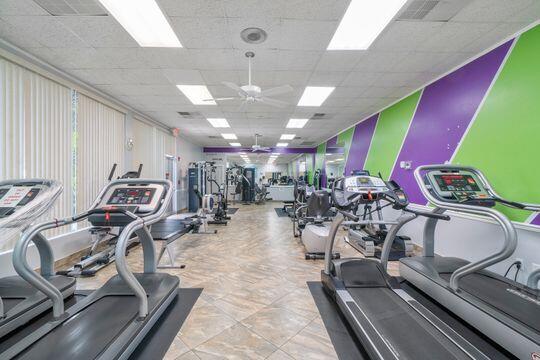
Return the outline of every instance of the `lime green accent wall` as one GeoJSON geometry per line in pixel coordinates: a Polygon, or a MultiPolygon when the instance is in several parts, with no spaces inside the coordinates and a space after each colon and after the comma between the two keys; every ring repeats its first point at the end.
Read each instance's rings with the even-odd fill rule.
{"type": "Polygon", "coordinates": [[[352,142],[355,127],[352,127],[348,129],[339,134],[338,137],[337,142],[338,146],[342,146],[344,149],[344,153],[345,165],[347,162],[349,152],[352,142]]]}
{"type": "Polygon", "coordinates": [[[391,174],[395,160],[397,156],[421,95],[421,91],[418,91],[381,112],[379,116],[365,165],[365,169],[374,174],[381,173],[387,180],[391,174]]]}
{"type": "Polygon", "coordinates": [[[306,171],[308,176],[308,180],[312,185],[313,181],[313,176],[314,172],[313,165],[313,154],[306,154],[305,156],[306,166],[306,171]]]}
{"type": "MultiPolygon", "coordinates": [[[[516,201],[540,202],[540,194],[539,187],[540,169],[538,165],[540,148],[540,25],[520,36],[477,116],[465,137],[453,161],[454,163],[474,166],[482,170],[500,195],[516,201]],[[518,185],[516,187],[516,178],[519,178],[518,185]]],[[[525,221],[531,213],[506,208],[502,209],[513,221],[525,221]]]]}
{"type": "Polygon", "coordinates": [[[320,144],[317,148],[315,160],[315,170],[318,169],[323,169],[325,157],[326,149],[326,142],[321,144],[320,144]]]}

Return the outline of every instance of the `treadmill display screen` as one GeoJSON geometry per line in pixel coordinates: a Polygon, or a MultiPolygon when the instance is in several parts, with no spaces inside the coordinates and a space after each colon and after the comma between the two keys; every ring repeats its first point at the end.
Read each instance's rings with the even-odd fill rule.
{"type": "Polygon", "coordinates": [[[155,188],[118,188],[117,190],[116,188],[106,204],[119,205],[141,205],[150,204],[155,192],[155,188]]]}
{"type": "Polygon", "coordinates": [[[478,185],[475,179],[470,175],[448,174],[439,174],[434,176],[435,179],[439,187],[442,191],[472,191],[477,192],[481,190],[478,185]]]}
{"type": "Polygon", "coordinates": [[[2,199],[4,195],[8,192],[8,189],[6,188],[2,189],[0,189],[0,199],[2,199]]]}
{"type": "Polygon", "coordinates": [[[26,205],[28,203],[36,197],[40,190],[41,189],[24,186],[14,186],[9,189],[2,189],[3,191],[0,196],[0,207],[13,207],[26,205]]]}

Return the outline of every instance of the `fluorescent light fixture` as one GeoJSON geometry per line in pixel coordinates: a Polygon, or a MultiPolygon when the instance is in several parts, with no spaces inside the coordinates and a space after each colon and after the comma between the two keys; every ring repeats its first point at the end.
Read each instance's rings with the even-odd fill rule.
{"type": "Polygon", "coordinates": [[[333,154],[329,153],[326,153],[325,156],[330,156],[333,154]]]}
{"type": "Polygon", "coordinates": [[[280,142],[281,143],[278,143],[277,142],[276,147],[287,147],[288,145],[288,143],[284,143],[280,142]]]}
{"type": "Polygon", "coordinates": [[[303,128],[305,125],[309,120],[310,119],[297,119],[291,118],[287,124],[286,127],[289,128],[303,128]]]}
{"type": "Polygon", "coordinates": [[[181,43],[161,10],[155,0],[98,0],[106,9],[137,42],[142,47],[182,47],[181,43]]]}
{"type": "Polygon", "coordinates": [[[293,140],[295,138],[295,134],[282,134],[280,138],[280,140],[293,140]]]}
{"type": "Polygon", "coordinates": [[[236,147],[240,147],[242,146],[241,143],[236,142],[233,142],[229,143],[231,146],[236,147]]]}
{"type": "Polygon", "coordinates": [[[273,152],[272,155],[276,155],[276,156],[281,154],[277,152],[273,152]]]}
{"type": "Polygon", "coordinates": [[[352,0],[329,44],[326,50],[366,50],[384,29],[406,2],[408,0],[352,0]]]}
{"type": "Polygon", "coordinates": [[[237,138],[237,136],[235,134],[231,133],[223,133],[221,134],[224,139],[231,140],[236,140],[237,138]]]}
{"type": "Polygon", "coordinates": [[[240,155],[243,156],[241,155],[246,155],[246,153],[244,152],[239,152],[240,155]]]}
{"type": "Polygon", "coordinates": [[[218,128],[230,128],[230,126],[228,122],[225,118],[207,118],[207,119],[213,127],[218,128]]]}
{"type": "Polygon", "coordinates": [[[298,106],[312,106],[316,107],[321,106],[330,94],[334,91],[335,87],[323,87],[307,86],[304,91],[298,103],[298,106]]]}
{"type": "Polygon", "coordinates": [[[209,99],[213,99],[213,98],[208,89],[205,85],[177,85],[177,88],[195,105],[218,105],[214,100],[208,101],[203,100],[209,99]]]}

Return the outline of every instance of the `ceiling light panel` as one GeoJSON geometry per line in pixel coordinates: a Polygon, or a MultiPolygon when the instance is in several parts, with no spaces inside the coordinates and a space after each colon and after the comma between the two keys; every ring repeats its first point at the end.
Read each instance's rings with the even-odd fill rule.
{"type": "Polygon", "coordinates": [[[310,119],[297,119],[291,118],[293,119],[290,119],[286,126],[288,128],[303,128],[309,120],[310,119]]]}
{"type": "Polygon", "coordinates": [[[280,138],[280,140],[293,140],[295,138],[295,134],[282,134],[280,138]]]}
{"type": "Polygon", "coordinates": [[[108,11],[124,28],[137,42],[141,47],[182,47],[181,43],[155,0],[98,0],[108,11]]]}
{"type": "Polygon", "coordinates": [[[207,118],[207,119],[212,126],[216,128],[230,128],[230,126],[228,122],[225,118],[207,118]]]}
{"type": "Polygon", "coordinates": [[[366,50],[379,35],[407,1],[408,0],[352,0],[349,5],[334,35],[326,50],[366,50]]]}
{"type": "Polygon", "coordinates": [[[281,143],[277,143],[276,146],[277,147],[287,147],[288,145],[288,143],[287,143],[279,142],[281,143]]]}
{"type": "Polygon", "coordinates": [[[195,105],[217,105],[209,91],[207,87],[203,85],[177,85],[177,88],[195,105]],[[203,101],[209,99],[211,101],[203,101]]]}
{"type": "Polygon", "coordinates": [[[305,88],[305,89],[298,103],[298,106],[313,106],[317,107],[321,106],[330,94],[334,91],[335,87],[317,87],[309,86],[305,88]]]}
{"type": "Polygon", "coordinates": [[[233,142],[229,143],[231,146],[236,147],[240,147],[242,146],[241,143],[236,142],[233,142]]]}
{"type": "Polygon", "coordinates": [[[235,134],[231,133],[223,133],[221,134],[224,139],[231,140],[236,140],[237,138],[237,136],[235,134]]]}

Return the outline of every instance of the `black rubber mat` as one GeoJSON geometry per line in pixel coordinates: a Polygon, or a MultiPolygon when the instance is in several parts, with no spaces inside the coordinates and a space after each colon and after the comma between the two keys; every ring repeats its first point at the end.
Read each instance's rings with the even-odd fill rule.
{"type": "Polygon", "coordinates": [[[321,282],[307,282],[308,286],[313,297],[322,319],[339,359],[353,360],[368,359],[368,357],[354,336],[352,331],[347,324],[334,301],[324,292],[321,282]]]}
{"type": "Polygon", "coordinates": [[[288,212],[284,211],[283,208],[274,208],[275,211],[279,218],[280,217],[289,217],[288,212]]]}
{"type": "Polygon", "coordinates": [[[171,305],[162,315],[158,321],[142,342],[134,351],[129,360],[158,359],[162,359],[170,346],[203,290],[202,288],[180,288],[176,297],[171,305]]]}
{"type": "MultiPolygon", "coordinates": [[[[231,215],[236,213],[237,212],[239,208],[229,207],[228,207],[226,211],[227,213],[227,215],[231,215]]],[[[214,214],[215,210],[215,208],[213,211],[214,214]]]]}

